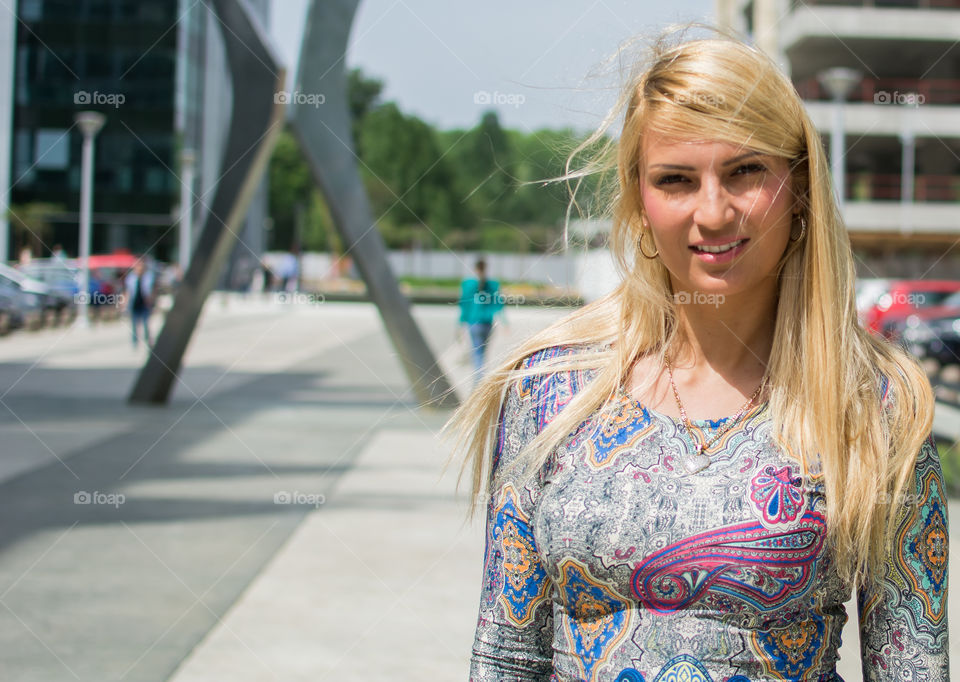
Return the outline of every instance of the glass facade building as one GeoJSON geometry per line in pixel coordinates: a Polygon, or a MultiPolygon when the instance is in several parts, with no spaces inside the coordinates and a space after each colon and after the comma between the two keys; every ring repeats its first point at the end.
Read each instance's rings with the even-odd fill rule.
{"type": "MultiPolygon", "coordinates": [[[[50,231],[44,241],[47,248],[60,243],[71,256],[77,252],[81,135],[74,125],[74,116],[80,110],[96,110],[106,115],[106,123],[96,140],[93,253],[124,248],[165,260],[176,259],[180,195],[180,151],[191,148],[197,157],[197,180],[193,190],[194,238],[202,227],[219,173],[224,140],[229,120],[231,88],[220,32],[221,25],[207,4],[183,0],[18,0],[13,56],[12,133],[9,158],[11,208],[32,204],[50,205],[50,231]]],[[[253,202],[247,232],[262,232],[266,202],[253,202]]],[[[265,22],[269,0],[260,0],[250,4],[265,22]]],[[[11,234],[10,254],[21,246],[11,234]]],[[[262,245],[262,235],[253,234],[248,241],[262,245]]]]}

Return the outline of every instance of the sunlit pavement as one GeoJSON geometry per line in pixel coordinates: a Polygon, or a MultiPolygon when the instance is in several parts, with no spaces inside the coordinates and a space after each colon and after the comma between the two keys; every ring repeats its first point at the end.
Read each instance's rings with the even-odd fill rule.
{"type": "MultiPolygon", "coordinates": [[[[187,356],[181,380],[168,407],[129,407],[124,400],[147,351],[133,348],[126,324],[14,334],[0,340],[0,437],[5,446],[0,461],[0,637],[4,643],[1,680],[465,680],[479,593],[483,528],[464,523],[465,496],[454,491],[455,471],[442,472],[449,448],[436,435],[448,414],[417,408],[374,309],[364,304],[305,305],[230,297],[211,299],[187,356]]],[[[452,344],[457,313],[451,307],[417,306],[414,313],[429,342],[465,397],[470,370],[452,344]]],[[[509,311],[511,326],[493,337],[493,356],[564,312],[555,310],[509,311]]],[[[957,614],[960,571],[954,561],[952,609],[957,614]]],[[[953,503],[951,528],[958,529],[960,503],[953,503]]],[[[854,647],[855,610],[846,644],[854,647]]]]}

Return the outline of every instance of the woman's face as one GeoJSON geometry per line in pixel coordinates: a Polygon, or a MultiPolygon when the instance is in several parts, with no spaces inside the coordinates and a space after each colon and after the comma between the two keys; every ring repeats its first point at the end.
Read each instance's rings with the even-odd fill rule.
{"type": "MultiPolygon", "coordinates": [[[[776,292],[775,267],[787,247],[796,203],[791,187],[789,164],[785,159],[765,155],[725,142],[688,142],[649,133],[644,139],[640,181],[647,222],[660,258],[670,273],[675,296],[686,291],[688,301],[695,302],[698,296],[717,294],[728,296],[744,293],[755,294],[776,292]]],[[[651,252],[649,236],[644,239],[644,251],[651,252]]]]}

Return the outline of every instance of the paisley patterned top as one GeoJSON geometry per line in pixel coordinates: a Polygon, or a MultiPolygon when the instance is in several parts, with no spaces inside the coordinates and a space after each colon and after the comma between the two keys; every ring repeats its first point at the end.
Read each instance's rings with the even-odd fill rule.
{"type": "MultiPolygon", "coordinates": [[[[484,576],[471,667],[471,680],[678,682],[840,681],[835,669],[850,589],[835,575],[825,543],[825,503],[821,478],[805,476],[772,439],[766,403],[755,406],[710,449],[711,465],[690,475],[678,455],[692,450],[680,421],[644,407],[625,395],[616,402],[613,419],[588,418],[556,449],[550,462],[524,487],[508,481],[495,490],[488,507],[484,576]]],[[[938,454],[931,438],[919,452],[913,495],[919,503],[904,506],[893,555],[887,559],[884,579],[869,593],[858,593],[864,677],[866,681],[948,681],[947,596],[947,508],[938,454]]],[[[577,370],[522,378],[513,385],[502,408],[494,464],[500,468],[557,415],[596,370],[577,370]]],[[[571,346],[558,346],[536,353],[523,363],[528,367],[546,358],[573,351],[571,346]]],[[[693,420],[702,442],[726,421],[693,420]]]]}

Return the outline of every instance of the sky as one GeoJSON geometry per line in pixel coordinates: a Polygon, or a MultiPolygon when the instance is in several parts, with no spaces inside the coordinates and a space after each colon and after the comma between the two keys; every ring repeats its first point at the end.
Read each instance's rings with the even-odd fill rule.
{"type": "MultiPolygon", "coordinates": [[[[442,129],[474,127],[485,109],[495,108],[503,126],[523,130],[570,127],[583,132],[595,128],[615,101],[620,76],[614,56],[623,41],[654,36],[671,23],[713,20],[713,0],[675,0],[669,3],[646,0],[491,0],[467,3],[462,0],[361,0],[348,43],[347,68],[359,67],[369,76],[384,81],[383,99],[396,101],[400,108],[442,129]]],[[[290,74],[294,74],[308,0],[271,0],[270,35],[290,74]]]]}

